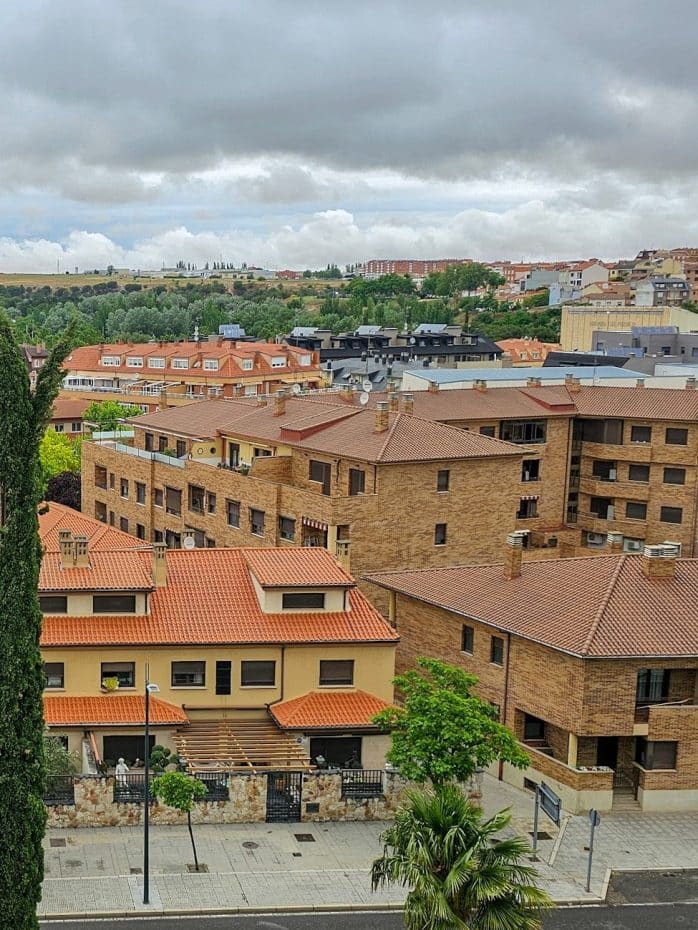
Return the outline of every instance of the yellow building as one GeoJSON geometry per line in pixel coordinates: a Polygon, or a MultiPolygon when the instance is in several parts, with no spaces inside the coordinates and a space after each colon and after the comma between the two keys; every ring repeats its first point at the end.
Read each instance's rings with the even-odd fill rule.
{"type": "Polygon", "coordinates": [[[152,741],[176,749],[192,769],[221,768],[251,771],[307,767],[321,758],[338,766],[355,759],[366,768],[383,767],[387,740],[370,722],[373,715],[391,700],[397,634],[357,589],[353,580],[326,549],[204,549],[167,551],[164,545],[136,546],[136,539],[52,504],[53,513],[43,519],[42,534],[47,544],[40,579],[40,600],[44,617],[42,647],[46,673],[45,713],[48,726],[82,756],[84,771],[100,760],[113,763],[122,755],[129,763],[144,755],[144,690],[147,676],[160,690],[151,700],[152,741]],[[81,523],[88,532],[72,535],[81,523]]]}
{"type": "Polygon", "coordinates": [[[691,332],[696,330],[696,315],[688,310],[669,306],[646,307],[638,306],[607,306],[601,307],[584,304],[562,306],[560,343],[562,351],[595,351],[596,347],[593,343],[593,331],[628,332],[634,327],[661,326],[677,326],[680,332],[691,332]]]}

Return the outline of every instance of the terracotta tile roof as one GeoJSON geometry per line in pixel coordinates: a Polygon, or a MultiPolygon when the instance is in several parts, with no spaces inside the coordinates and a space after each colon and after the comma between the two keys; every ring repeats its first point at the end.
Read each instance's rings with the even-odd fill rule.
{"type": "Polygon", "coordinates": [[[698,600],[698,559],[678,559],[675,579],[647,579],[642,572],[643,555],[609,555],[596,557],[523,562],[521,577],[510,580],[504,580],[502,565],[472,566],[371,574],[366,578],[379,585],[568,653],[590,657],[635,657],[698,656],[698,622],[695,605],[698,600]]]}
{"type": "MultiPolygon", "coordinates": [[[[418,417],[445,422],[480,420],[488,421],[500,419],[535,418],[558,416],[568,416],[574,412],[573,402],[563,385],[536,388],[488,387],[483,391],[472,389],[447,389],[436,391],[413,391],[414,413],[418,417]]],[[[388,393],[370,393],[369,406],[388,399],[388,393]]]]}
{"type": "Polygon", "coordinates": [[[90,401],[84,398],[79,398],[60,396],[54,401],[51,420],[66,419],[77,420],[81,419],[85,411],[90,404],[90,401]]]}
{"type": "Polygon", "coordinates": [[[366,692],[359,690],[338,692],[324,691],[314,691],[297,698],[269,706],[270,713],[283,729],[320,729],[374,726],[371,722],[373,716],[390,705],[386,701],[366,692]]]}
{"type": "Polygon", "coordinates": [[[152,557],[148,551],[147,560],[143,558],[143,551],[131,550],[96,551],[89,553],[89,566],[62,568],[59,554],[55,552],[45,552],[42,562],[39,583],[40,591],[147,591],[153,588],[152,571],[149,564],[152,557]]]}
{"type": "MultiPolygon", "coordinates": [[[[344,642],[350,643],[397,642],[397,634],[357,588],[351,589],[348,594],[349,611],[332,612],[313,611],[270,614],[261,611],[246,558],[252,549],[219,549],[171,550],[167,551],[167,586],[154,589],[150,597],[151,615],[44,616],[41,642],[44,647],[66,645],[135,645],[140,644],[179,645],[344,642]]],[[[292,563],[308,549],[278,549],[277,552],[292,553],[292,563]]],[[[144,569],[149,571],[151,556],[149,552],[140,552],[144,569]]]]}
{"type": "MultiPolygon", "coordinates": [[[[44,694],[44,715],[46,724],[51,727],[110,726],[135,726],[142,725],[144,721],[144,697],[140,695],[125,695],[113,694],[94,696],[61,696],[44,694]]],[[[189,724],[189,719],[181,708],[151,696],[149,714],[151,724],[155,726],[189,724]]]]}
{"type": "Polygon", "coordinates": [[[73,535],[82,535],[88,538],[90,551],[95,551],[134,548],[141,544],[131,535],[116,529],[92,518],[88,517],[73,509],[58,503],[52,502],[43,506],[39,516],[39,532],[45,552],[58,552],[58,532],[63,529],[70,530],[73,535]]]}
{"type": "Polygon", "coordinates": [[[616,417],[635,420],[648,419],[658,419],[670,421],[698,421],[698,391],[685,389],[637,387],[628,388],[599,386],[581,386],[579,393],[570,394],[580,416],[616,417]]]}
{"type": "Polygon", "coordinates": [[[352,576],[347,573],[327,549],[311,547],[293,548],[277,548],[271,549],[250,547],[239,551],[259,583],[264,587],[313,586],[354,586],[355,582],[352,576]]]}

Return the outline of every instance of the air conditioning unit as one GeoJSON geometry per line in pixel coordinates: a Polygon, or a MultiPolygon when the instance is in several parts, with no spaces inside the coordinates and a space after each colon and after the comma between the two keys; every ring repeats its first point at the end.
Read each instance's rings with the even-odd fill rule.
{"type": "Polygon", "coordinates": [[[635,552],[642,551],[644,544],[644,542],[640,540],[629,539],[625,539],[623,545],[624,551],[629,552],[635,552]]]}
{"type": "Polygon", "coordinates": [[[645,558],[652,558],[652,559],[665,557],[664,554],[662,545],[650,545],[644,547],[643,553],[645,558]]]}
{"type": "Polygon", "coordinates": [[[588,546],[593,547],[598,547],[600,548],[604,546],[606,542],[606,536],[603,534],[591,532],[587,532],[586,540],[588,546]]]}
{"type": "Polygon", "coordinates": [[[661,546],[665,557],[680,558],[682,553],[682,544],[678,542],[673,542],[665,541],[661,546]]]}
{"type": "Polygon", "coordinates": [[[610,469],[609,470],[609,481],[615,481],[617,478],[617,470],[616,468],[612,468],[610,469]]]}

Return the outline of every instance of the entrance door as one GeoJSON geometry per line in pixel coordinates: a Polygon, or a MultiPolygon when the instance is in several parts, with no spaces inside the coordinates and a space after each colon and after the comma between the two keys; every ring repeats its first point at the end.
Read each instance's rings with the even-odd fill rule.
{"type": "Polygon", "coordinates": [[[266,822],[301,822],[302,772],[284,771],[282,772],[271,772],[267,774],[267,789],[266,822]]]}
{"type": "Polygon", "coordinates": [[[597,759],[596,764],[599,766],[604,766],[616,770],[618,758],[618,737],[599,737],[597,741],[597,759]]]}

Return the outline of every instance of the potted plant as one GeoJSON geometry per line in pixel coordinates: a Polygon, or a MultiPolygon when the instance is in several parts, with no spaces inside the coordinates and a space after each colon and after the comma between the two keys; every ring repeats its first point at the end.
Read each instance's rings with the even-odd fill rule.
{"type": "Polygon", "coordinates": [[[102,690],[109,692],[114,692],[118,690],[119,686],[119,681],[117,677],[107,677],[102,680],[102,690]]]}

